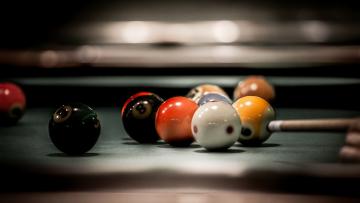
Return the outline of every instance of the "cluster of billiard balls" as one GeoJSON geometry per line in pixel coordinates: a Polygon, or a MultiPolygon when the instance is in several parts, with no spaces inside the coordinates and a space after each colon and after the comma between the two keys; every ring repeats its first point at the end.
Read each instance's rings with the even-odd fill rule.
{"type": "MultiPolygon", "coordinates": [[[[274,88],[262,76],[251,76],[237,85],[234,92],[234,103],[223,89],[215,85],[205,84],[195,87],[185,96],[178,96],[170,98],[165,101],[159,96],[150,92],[141,92],[131,96],[124,104],[121,113],[123,124],[128,135],[139,143],[155,143],[160,139],[169,144],[176,147],[186,147],[195,141],[204,148],[210,151],[226,150],[238,141],[245,145],[259,145],[269,138],[270,134],[267,129],[267,124],[275,118],[275,112],[269,103],[275,96],[274,88]]],[[[59,150],[70,155],[77,155],[85,153],[95,145],[99,137],[101,128],[100,122],[95,111],[85,104],[79,103],[61,105],[52,115],[49,122],[49,131],[50,139],[59,150]]],[[[7,84],[6,88],[0,85],[1,122],[15,123],[23,114],[25,107],[25,97],[20,88],[12,84],[7,84]],[[15,99],[10,99],[5,90],[9,90],[15,99]]]]}
{"type": "MultiPolygon", "coordinates": [[[[184,147],[188,146],[195,141],[207,150],[212,151],[226,150],[238,141],[245,145],[258,145],[265,141],[270,135],[267,129],[267,124],[275,118],[275,113],[269,102],[258,96],[254,96],[244,95],[244,91],[237,90],[244,85],[244,81],[237,86],[234,95],[237,100],[233,103],[224,90],[215,85],[205,84],[195,87],[185,96],[178,96],[170,98],[165,101],[159,96],[150,92],[140,92],[130,97],[125,103],[121,111],[123,124],[128,135],[140,143],[155,143],[160,139],[169,144],[176,147],[184,147]]],[[[256,78],[263,82],[265,78],[256,78]]],[[[271,94],[274,95],[273,87],[271,94]]]]}

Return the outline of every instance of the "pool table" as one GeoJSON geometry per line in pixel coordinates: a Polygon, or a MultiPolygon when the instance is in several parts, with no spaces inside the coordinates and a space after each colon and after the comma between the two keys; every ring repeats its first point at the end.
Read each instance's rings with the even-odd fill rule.
{"type": "Polygon", "coordinates": [[[296,202],[360,202],[360,164],[339,159],[339,151],[345,143],[346,132],[276,132],[260,147],[246,147],[238,143],[225,152],[208,152],[195,143],[186,148],[174,148],[161,141],[150,145],[138,144],[127,135],[121,122],[120,111],[127,98],[140,91],[154,92],[165,99],[180,95],[186,95],[191,88],[203,83],[218,84],[232,97],[236,83],[250,75],[263,75],[275,86],[276,98],[271,104],[275,108],[278,119],[347,118],[360,116],[360,7],[358,1],[349,0],[341,1],[228,0],[180,1],[171,0],[149,1],[86,0],[74,1],[55,0],[51,1],[4,1],[0,2],[2,19],[0,39],[0,82],[6,81],[15,82],[23,88],[27,99],[27,109],[23,118],[15,126],[0,126],[0,202],[60,203],[77,202],[194,202],[198,203],[219,202],[296,202]],[[69,102],[82,102],[92,107],[98,113],[102,127],[100,138],[92,150],[82,156],[67,156],[56,149],[49,139],[48,123],[52,113],[59,105],[69,102]]]}
{"type": "MultiPolygon", "coordinates": [[[[226,152],[208,152],[195,143],[186,148],[175,148],[161,141],[155,144],[140,144],[131,139],[124,130],[120,116],[120,110],[124,101],[132,94],[142,90],[153,91],[166,98],[178,95],[184,95],[195,85],[206,82],[220,85],[231,95],[236,83],[245,77],[230,75],[179,75],[161,75],[143,76],[134,74],[125,76],[22,77],[11,77],[7,79],[22,85],[28,99],[28,107],[26,113],[16,126],[0,126],[0,168],[1,184],[0,202],[71,202],[75,201],[94,202],[104,201],[109,202],[216,202],[222,201],[253,202],[275,201],[280,202],[336,202],[340,201],[359,202],[360,190],[358,186],[360,179],[360,165],[355,163],[345,163],[340,160],[338,153],[344,142],[345,132],[286,132],[275,133],[260,147],[247,147],[237,143],[226,152]],[[57,150],[51,142],[48,133],[48,121],[56,106],[68,100],[73,101],[81,101],[93,107],[98,114],[102,127],[100,138],[92,150],[82,156],[68,156],[57,150]]],[[[266,76],[275,87],[277,98],[273,103],[278,119],[356,117],[360,115],[359,99],[350,94],[360,86],[360,80],[355,77],[310,77],[266,76]]]]}

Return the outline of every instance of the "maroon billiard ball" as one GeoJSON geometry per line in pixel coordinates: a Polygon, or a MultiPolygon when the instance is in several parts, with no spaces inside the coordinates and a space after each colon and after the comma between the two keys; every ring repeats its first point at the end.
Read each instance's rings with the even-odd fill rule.
{"type": "Polygon", "coordinates": [[[274,87],[265,77],[261,76],[249,76],[244,80],[239,82],[236,87],[234,91],[233,96],[234,101],[235,101],[240,98],[247,96],[257,96],[262,98],[269,102],[273,101],[275,98],[275,89],[274,87]]]}
{"type": "Polygon", "coordinates": [[[156,94],[149,92],[140,92],[133,95],[124,103],[121,113],[122,120],[125,130],[130,137],[136,141],[140,143],[156,143],[159,139],[158,135],[155,128],[155,117],[158,107],[162,104],[164,100],[156,94]]]}
{"type": "Polygon", "coordinates": [[[0,83],[0,125],[11,125],[17,123],[18,120],[23,116],[26,106],[26,98],[24,93],[20,87],[15,84],[11,83],[0,83]]]}

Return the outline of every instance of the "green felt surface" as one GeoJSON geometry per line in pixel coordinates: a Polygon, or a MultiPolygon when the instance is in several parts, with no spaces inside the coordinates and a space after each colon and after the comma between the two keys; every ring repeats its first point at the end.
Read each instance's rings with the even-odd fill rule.
{"type": "MultiPolygon", "coordinates": [[[[118,108],[96,108],[102,125],[102,130],[100,138],[95,146],[87,155],[75,157],[68,157],[57,150],[49,139],[47,126],[52,110],[45,108],[29,109],[24,117],[16,126],[0,128],[0,161],[25,162],[33,165],[60,166],[64,168],[86,168],[85,172],[101,173],[110,171],[123,172],[164,170],[194,173],[198,171],[221,174],[239,173],[245,168],[251,167],[260,168],[286,168],[291,167],[300,168],[307,164],[338,163],[338,152],[344,141],[345,133],[295,132],[274,133],[262,147],[246,147],[238,143],[225,152],[209,153],[194,142],[189,148],[174,148],[162,142],[150,145],[141,145],[130,139],[126,134],[122,125],[118,108]]],[[[302,109],[278,109],[278,119],[349,117],[357,116],[359,112],[338,110],[302,109]]]]}

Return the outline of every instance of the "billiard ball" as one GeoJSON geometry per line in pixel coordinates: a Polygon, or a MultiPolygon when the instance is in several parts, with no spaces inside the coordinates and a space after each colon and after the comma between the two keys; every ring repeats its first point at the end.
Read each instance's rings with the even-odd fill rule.
{"type": "Polygon", "coordinates": [[[188,94],[185,96],[191,99],[197,103],[201,97],[207,94],[212,93],[217,93],[225,96],[228,97],[227,93],[220,87],[216,85],[208,84],[202,84],[190,90],[188,94]]]}
{"type": "Polygon", "coordinates": [[[227,96],[221,94],[215,93],[209,93],[205,95],[204,95],[199,99],[198,104],[200,106],[205,104],[209,102],[221,101],[225,102],[229,104],[233,103],[232,102],[227,96]]]}
{"type": "Polygon", "coordinates": [[[267,81],[265,77],[261,76],[249,76],[244,80],[239,82],[234,91],[233,97],[234,101],[239,98],[246,96],[257,96],[262,98],[270,102],[275,99],[275,91],[273,86],[267,81]]]}
{"type": "Polygon", "coordinates": [[[164,100],[157,95],[153,93],[149,92],[141,92],[131,96],[126,102],[125,102],[121,112],[123,124],[126,131],[129,136],[135,140],[140,143],[155,143],[159,138],[155,128],[155,118],[157,110],[164,100]]]}
{"type": "Polygon", "coordinates": [[[239,138],[241,129],[241,122],[239,117],[235,109],[229,103],[221,101],[207,103],[199,107],[196,111],[192,119],[192,132],[197,143],[203,147],[210,151],[214,151],[225,150],[232,146],[239,138]]]}
{"type": "Polygon", "coordinates": [[[99,120],[95,111],[88,106],[84,104],[80,103],[73,103],[71,104],[66,104],[59,107],[53,114],[50,119],[49,124],[49,132],[50,138],[53,144],[61,151],[69,155],[80,155],[90,150],[96,143],[99,137],[101,128],[99,120]]]}
{"type": "Polygon", "coordinates": [[[247,96],[239,99],[233,103],[233,106],[236,110],[239,116],[241,121],[242,127],[239,139],[239,143],[240,142],[245,145],[259,145],[265,141],[269,138],[271,133],[267,127],[270,121],[275,120],[275,114],[274,110],[269,103],[265,100],[259,97],[255,96],[247,96]]]}
{"type": "Polygon", "coordinates": [[[161,139],[172,146],[181,147],[189,146],[194,140],[191,129],[191,122],[193,115],[198,107],[196,103],[188,98],[180,96],[172,97],[161,104],[157,112],[155,121],[156,129],[161,139]]]}
{"type": "Polygon", "coordinates": [[[0,83],[0,125],[11,125],[16,123],[23,116],[26,106],[26,98],[24,93],[20,87],[12,83],[0,83]]]}

